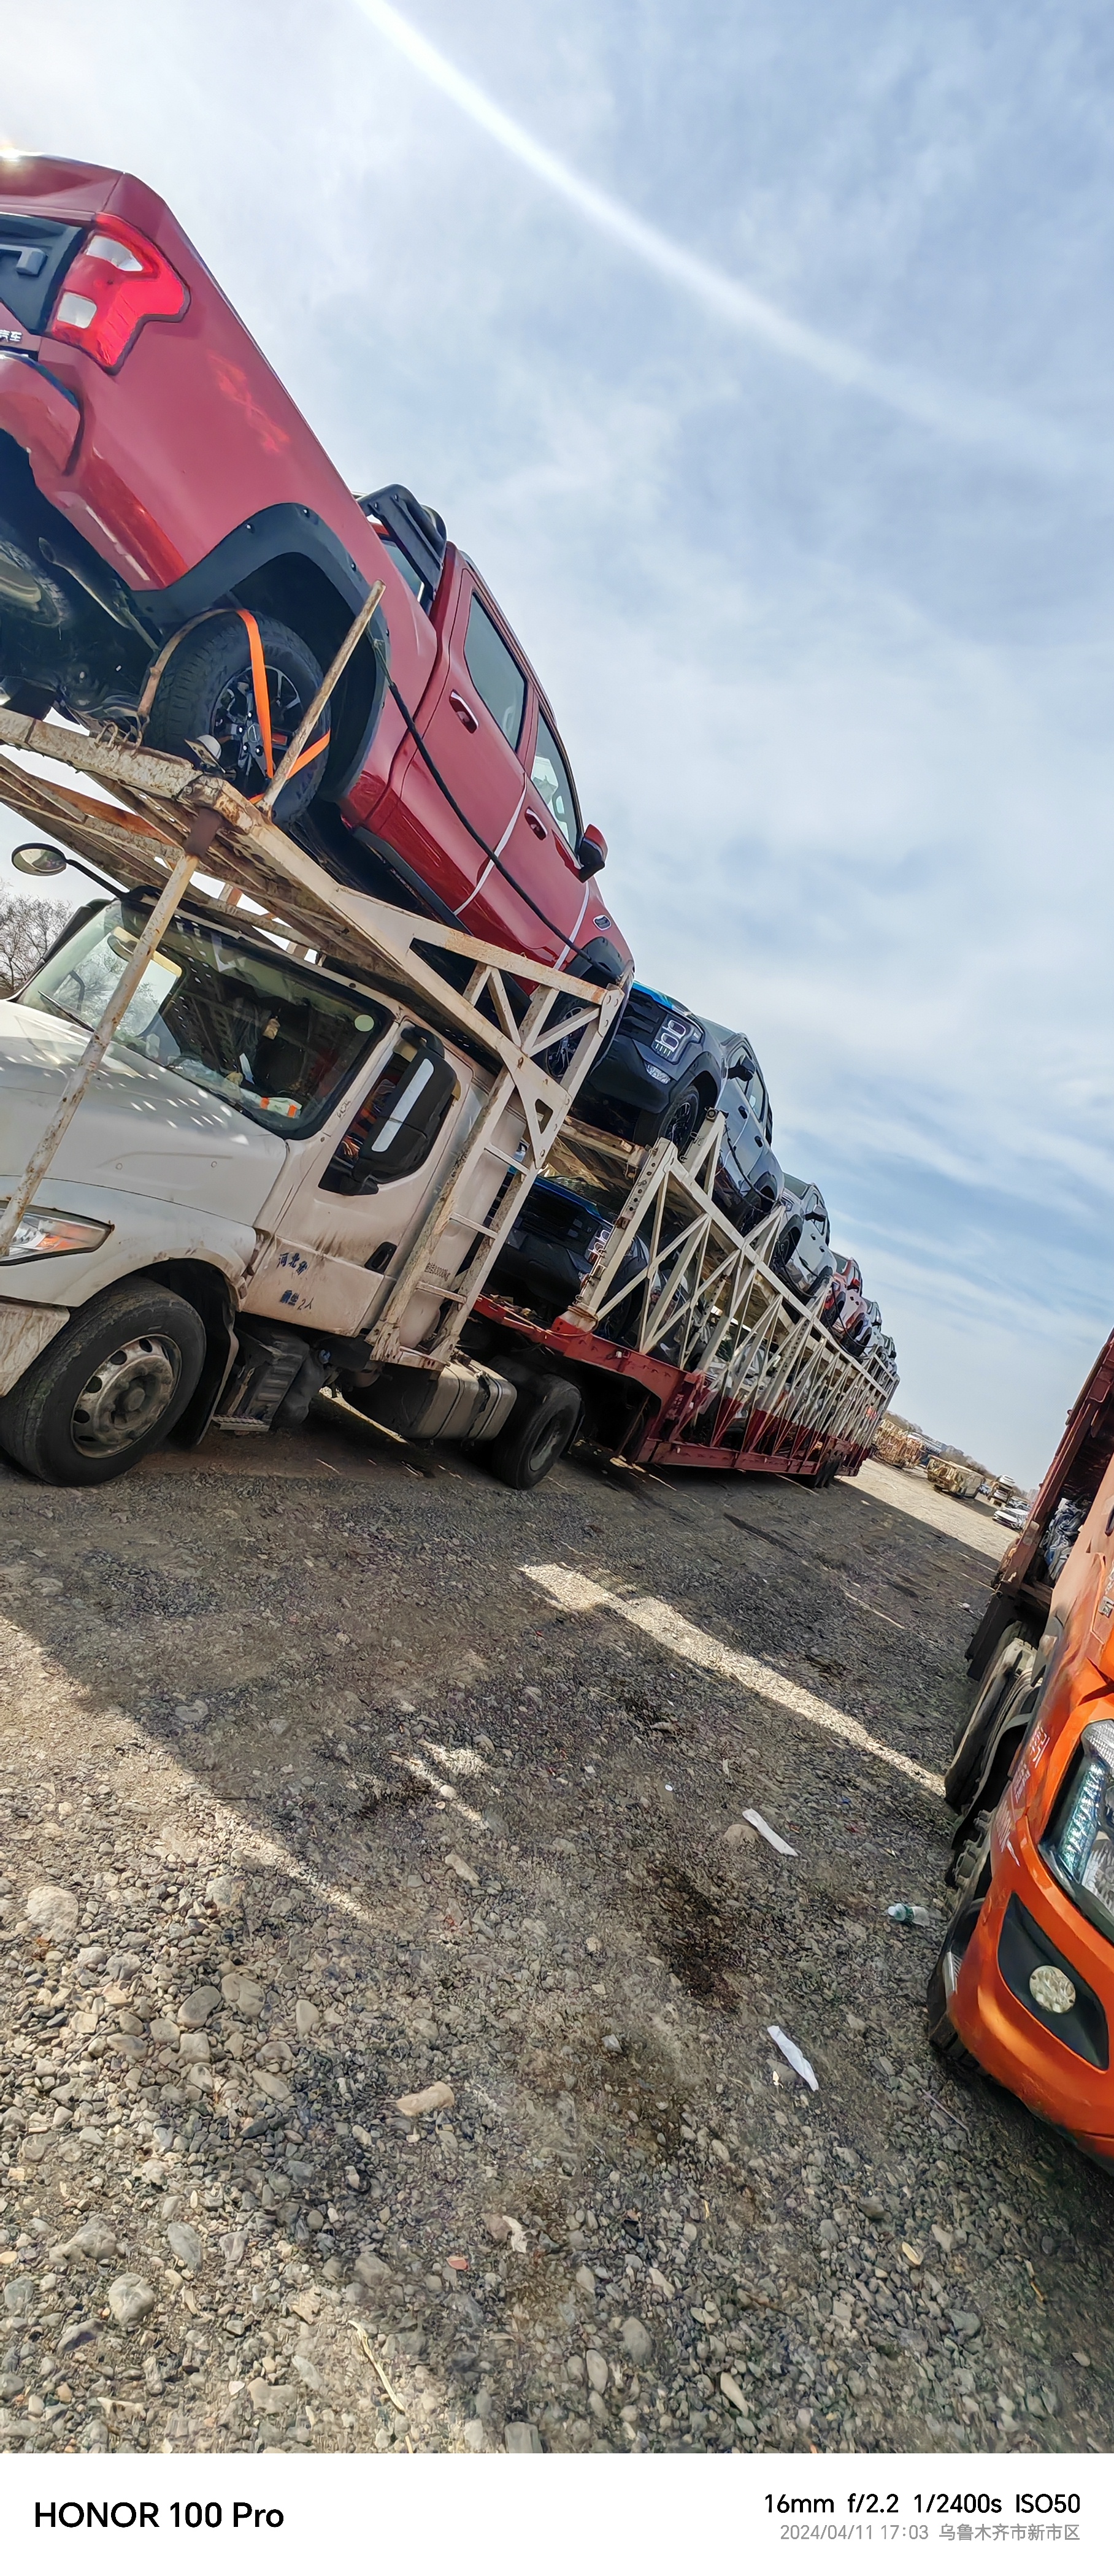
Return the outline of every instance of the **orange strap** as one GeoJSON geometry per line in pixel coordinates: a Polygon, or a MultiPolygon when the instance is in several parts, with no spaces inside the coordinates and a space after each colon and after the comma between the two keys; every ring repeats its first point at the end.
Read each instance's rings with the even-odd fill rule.
{"type": "MultiPolygon", "coordinates": [[[[306,746],[292,765],[283,788],[305,767],[318,758],[321,753],[328,747],[332,734],[328,730],[311,744],[306,746]]],[[[249,799],[250,803],[260,803],[264,792],[260,790],[259,794],[249,799]]]]}
{"type": "Polygon", "coordinates": [[[254,696],[262,741],[266,777],[269,781],[274,775],[274,768],[269,695],[262,644],[256,619],[252,613],[241,609],[238,612],[247,630],[254,696]]]}
{"type": "Polygon", "coordinates": [[[320,755],[330,743],[332,731],[328,730],[304,748],[292,765],[288,775],[291,779],[320,755]]]}

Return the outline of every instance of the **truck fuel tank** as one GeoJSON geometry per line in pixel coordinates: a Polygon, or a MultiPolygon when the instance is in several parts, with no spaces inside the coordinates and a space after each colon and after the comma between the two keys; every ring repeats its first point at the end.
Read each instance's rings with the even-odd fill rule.
{"type": "Polygon", "coordinates": [[[508,1418],[519,1389],[492,1368],[455,1359],[435,1374],[412,1367],[387,1364],[368,1385],[341,1382],[348,1401],[379,1425],[411,1440],[494,1440],[508,1418]]]}

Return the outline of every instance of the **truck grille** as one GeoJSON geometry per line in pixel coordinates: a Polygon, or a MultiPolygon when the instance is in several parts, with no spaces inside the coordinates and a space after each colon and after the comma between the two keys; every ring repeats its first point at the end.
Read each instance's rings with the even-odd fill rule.
{"type": "Polygon", "coordinates": [[[634,985],[631,990],[618,1026],[624,1035],[644,1045],[650,1044],[662,1022],[668,1015],[668,1007],[652,994],[634,985]]]}

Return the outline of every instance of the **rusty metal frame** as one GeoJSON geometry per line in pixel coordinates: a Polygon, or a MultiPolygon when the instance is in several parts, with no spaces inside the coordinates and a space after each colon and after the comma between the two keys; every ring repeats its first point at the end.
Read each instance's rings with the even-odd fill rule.
{"type": "Polygon", "coordinates": [[[425,1018],[485,1069],[492,1081],[484,1107],[455,1159],[369,1337],[376,1357],[409,1359],[429,1369],[442,1366],[515,1218],[522,1196],[543,1168],[576,1092],[626,1000],[626,983],[601,987],[342,885],[219,774],[124,743],[112,728],[89,735],[0,710],[0,801],[89,859],[107,866],[125,888],[155,891],[154,911],[128,969],[129,991],[118,990],[9,1201],[5,1234],[10,1237],[48,1169],[53,1152],[106,1050],[153,945],[202,859],[220,894],[193,885],[190,904],[248,935],[262,935],[310,958],[324,954],[425,1018]],[[436,1294],[440,1311],[435,1333],[418,1349],[406,1345],[401,1328],[407,1305],[422,1290],[436,1294]],[[438,1267],[436,1252],[453,1225],[472,1230],[472,1253],[451,1277],[438,1267]],[[492,1159],[491,1206],[485,1224],[462,1214],[483,1157],[492,1159]],[[64,765],[79,782],[69,787],[21,765],[10,750],[64,765]],[[575,1038],[574,1053],[560,1080],[541,1061],[559,1034],[564,1053],[575,1038]],[[440,966],[462,956],[473,968],[463,994],[440,966]],[[521,1139],[510,1153],[494,1141],[511,1111],[521,1139]],[[520,1021],[511,1005],[510,985],[533,988],[520,1021]]]}
{"type": "MultiPolygon", "coordinates": [[[[708,1399],[718,1423],[761,1420],[790,1424],[798,1443],[853,1446],[886,1411],[899,1379],[877,1359],[859,1360],[850,1355],[771,1269],[770,1258],[783,1218],[778,1208],[743,1237],[711,1197],[725,1121],[719,1112],[710,1117],[684,1156],[664,1137],[647,1150],[612,1233],[596,1257],[562,1323],[589,1337],[607,1330],[607,1318],[641,1287],[637,1324],[624,1336],[642,1356],[668,1357],[680,1369],[711,1380],[708,1399]],[[648,1242],[645,1259],[635,1280],[616,1285],[617,1275],[640,1235],[648,1242]]],[[[579,1133],[574,1115],[563,1133],[562,1154],[575,1150],[579,1133]]]]}

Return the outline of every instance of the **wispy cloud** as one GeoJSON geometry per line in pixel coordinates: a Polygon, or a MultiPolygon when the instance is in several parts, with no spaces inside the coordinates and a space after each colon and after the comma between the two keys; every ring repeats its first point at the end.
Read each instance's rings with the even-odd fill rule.
{"type": "Polygon", "coordinates": [[[429,83],[485,134],[584,220],[720,321],[837,386],[866,397],[934,433],[1044,472],[1073,474],[1085,466],[1107,478],[1108,461],[1098,448],[1091,455],[1053,425],[1030,420],[1004,404],[969,390],[938,384],[910,369],[891,365],[791,316],[761,294],[691,251],[580,173],[510,114],[387,0],[351,0],[376,31],[429,83]]]}

